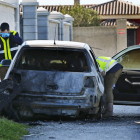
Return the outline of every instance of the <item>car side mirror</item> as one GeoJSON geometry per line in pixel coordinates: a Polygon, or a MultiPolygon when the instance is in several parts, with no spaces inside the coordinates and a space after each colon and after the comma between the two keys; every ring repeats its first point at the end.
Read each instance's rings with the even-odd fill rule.
{"type": "Polygon", "coordinates": [[[11,60],[9,59],[5,59],[1,61],[1,65],[4,66],[10,66],[11,62],[11,60]]]}

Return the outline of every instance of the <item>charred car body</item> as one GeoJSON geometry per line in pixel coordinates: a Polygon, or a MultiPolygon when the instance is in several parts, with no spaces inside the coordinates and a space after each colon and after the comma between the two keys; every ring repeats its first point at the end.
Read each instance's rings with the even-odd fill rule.
{"type": "Polygon", "coordinates": [[[27,41],[22,44],[15,56],[11,64],[5,77],[5,79],[11,79],[17,82],[22,88],[19,95],[11,102],[15,110],[23,117],[32,117],[36,114],[41,114],[55,116],[55,115],[62,116],[73,116],[75,117],[81,114],[92,114],[103,113],[105,106],[105,100],[104,89],[102,77],[99,71],[97,63],[93,52],[87,44],[83,43],[72,42],[62,41],[56,41],[54,44],[54,41],[27,41]]]}

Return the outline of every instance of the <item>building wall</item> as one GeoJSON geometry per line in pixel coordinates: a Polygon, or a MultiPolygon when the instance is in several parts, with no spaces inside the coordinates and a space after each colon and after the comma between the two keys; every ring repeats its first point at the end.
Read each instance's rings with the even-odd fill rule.
{"type": "Polygon", "coordinates": [[[5,5],[0,3],[0,24],[4,22],[5,22],[9,23],[10,27],[11,30],[15,30],[15,8],[5,5]]]}
{"type": "Polygon", "coordinates": [[[90,46],[93,50],[96,56],[106,56],[110,57],[116,54],[117,52],[117,40],[116,27],[74,27],[73,32],[73,37],[74,41],[83,42],[84,42],[90,45],[90,46]],[[99,49],[94,49],[97,48],[99,49]],[[102,50],[99,50],[100,49],[102,50]]]}

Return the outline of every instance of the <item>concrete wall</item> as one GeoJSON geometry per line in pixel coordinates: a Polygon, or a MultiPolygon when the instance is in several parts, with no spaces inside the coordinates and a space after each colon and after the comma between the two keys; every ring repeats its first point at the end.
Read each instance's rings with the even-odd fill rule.
{"type": "Polygon", "coordinates": [[[73,40],[76,41],[80,42],[84,42],[90,45],[90,48],[91,46],[96,56],[108,56],[110,57],[116,54],[117,52],[117,42],[116,27],[103,27],[99,26],[101,27],[74,27],[73,32],[73,40]],[[103,50],[101,50],[95,49],[95,48],[99,48],[103,50]]]}
{"type": "Polygon", "coordinates": [[[121,51],[126,48],[127,48],[127,34],[126,19],[117,19],[117,26],[111,27],[113,26],[103,27],[100,26],[96,27],[75,27],[74,30],[74,34],[73,32],[74,37],[74,41],[83,42],[84,42],[90,45],[92,48],[96,56],[106,56],[111,57],[115,55],[117,53],[121,51]],[[99,49],[94,49],[97,48],[99,49]]]}
{"type": "Polygon", "coordinates": [[[29,1],[27,2],[26,0],[22,0],[22,3],[21,3],[23,7],[23,39],[24,41],[31,40],[36,40],[38,39],[38,35],[37,20],[37,5],[38,5],[40,4],[36,1],[38,0],[29,1]]]}
{"type": "Polygon", "coordinates": [[[10,27],[11,30],[15,30],[15,8],[4,4],[3,2],[3,5],[0,1],[0,24],[4,22],[5,22],[9,23],[10,27]]]}
{"type": "Polygon", "coordinates": [[[49,38],[47,39],[52,40],[54,40],[55,37],[55,40],[58,40],[58,26],[59,22],[55,20],[50,20],[49,23],[49,36],[48,34],[49,38]]]}
{"type": "Polygon", "coordinates": [[[69,23],[64,22],[64,28],[63,26],[64,30],[63,28],[64,34],[63,39],[66,41],[70,41],[70,28],[71,24],[69,23]]]}
{"type": "MultiPolygon", "coordinates": [[[[72,41],[73,31],[72,32],[73,28],[72,29],[74,19],[69,15],[64,15],[61,13],[56,11],[48,12],[45,8],[41,7],[37,9],[37,2],[24,2],[27,0],[22,0],[24,1],[20,4],[23,6],[23,12],[20,13],[20,21],[21,29],[20,27],[21,36],[23,36],[23,41],[39,39],[37,40],[54,40],[54,37],[57,41],[58,40],[72,41]]],[[[32,0],[35,1],[37,0],[32,0]]]]}
{"type": "Polygon", "coordinates": [[[49,22],[48,18],[49,12],[45,9],[43,7],[39,7],[41,8],[38,8],[37,13],[37,20],[38,34],[38,39],[41,40],[48,40],[49,36],[48,38],[49,33],[48,29],[49,31],[49,22]]]}

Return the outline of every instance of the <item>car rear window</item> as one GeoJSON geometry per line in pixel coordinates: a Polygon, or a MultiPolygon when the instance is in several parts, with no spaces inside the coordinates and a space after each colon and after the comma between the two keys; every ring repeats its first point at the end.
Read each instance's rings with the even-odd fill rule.
{"type": "Polygon", "coordinates": [[[80,72],[85,72],[89,71],[89,68],[87,63],[87,59],[84,51],[82,50],[78,50],[60,49],[25,49],[21,55],[20,55],[18,63],[16,67],[16,68],[26,70],[32,70],[49,71],[63,71],[80,72]]]}

